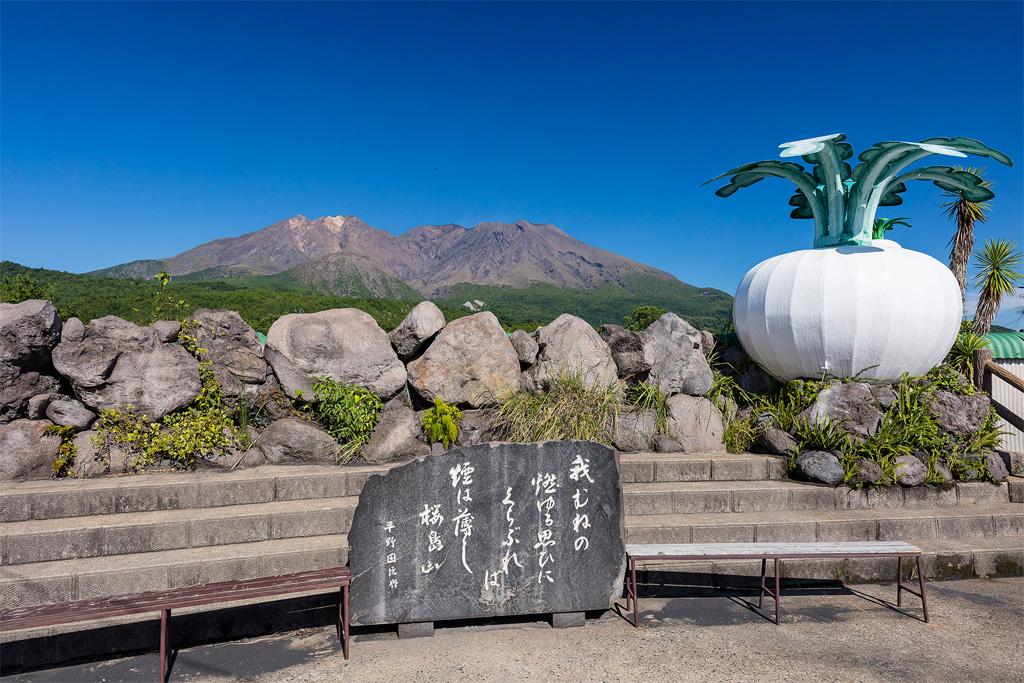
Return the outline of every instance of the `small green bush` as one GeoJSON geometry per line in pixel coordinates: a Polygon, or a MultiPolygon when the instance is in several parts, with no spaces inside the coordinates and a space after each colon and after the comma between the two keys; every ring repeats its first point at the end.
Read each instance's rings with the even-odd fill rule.
{"type": "Polygon", "coordinates": [[[56,436],[60,439],[61,443],[52,464],[52,472],[54,477],[74,476],[72,468],[74,464],[77,450],[74,441],[76,430],[73,426],[63,426],[54,424],[46,426],[43,430],[44,434],[56,436]]]}
{"type": "Polygon", "coordinates": [[[579,373],[567,373],[551,378],[547,391],[540,393],[519,392],[505,398],[498,406],[494,427],[504,439],[515,442],[531,442],[551,440],[587,440],[610,445],[613,437],[618,409],[623,397],[622,385],[618,382],[602,385],[589,385],[579,373]]]}
{"type": "Polygon", "coordinates": [[[343,383],[328,377],[320,376],[313,379],[313,390],[317,400],[314,410],[317,420],[340,444],[338,453],[339,461],[345,462],[358,455],[362,448],[369,440],[373,430],[377,425],[383,406],[381,399],[373,392],[363,387],[343,383]]]}
{"type": "Polygon", "coordinates": [[[634,308],[631,313],[624,317],[624,325],[627,329],[635,331],[643,331],[651,324],[657,320],[663,315],[668,312],[666,309],[655,306],[646,305],[634,308]]]}
{"type": "Polygon", "coordinates": [[[429,443],[441,443],[448,448],[458,440],[459,426],[463,416],[462,412],[457,407],[446,402],[439,397],[435,397],[433,407],[423,412],[420,420],[429,443]]]}

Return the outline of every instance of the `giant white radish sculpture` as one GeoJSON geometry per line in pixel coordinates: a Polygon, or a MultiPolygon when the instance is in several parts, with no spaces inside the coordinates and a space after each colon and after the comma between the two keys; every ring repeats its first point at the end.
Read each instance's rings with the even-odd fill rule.
{"type": "Polygon", "coordinates": [[[995,196],[974,173],[946,166],[908,167],[929,155],[989,157],[1010,166],[1010,158],[976,140],[961,137],[928,139],[920,142],[880,142],[860,154],[856,169],[848,164],[854,150],[841,133],[781,144],[783,158],[799,156],[813,167],[811,173],[794,161],[764,161],[743,165],[708,181],[731,177],[715,194],[724,198],[769,176],[791,180],[798,188],[789,203],[794,207],[790,217],[815,220],[814,248],[784,254],[759,263],[744,276],[735,296],[733,316],[738,336],[746,352],[777,379],[851,377],[880,382],[896,381],[903,373],[923,374],[940,362],[954,342],[962,316],[961,292],[949,268],[927,255],[902,248],[895,242],[884,238],[885,228],[875,229],[877,207],[899,205],[908,180],[927,180],[979,203],[995,196]]]}

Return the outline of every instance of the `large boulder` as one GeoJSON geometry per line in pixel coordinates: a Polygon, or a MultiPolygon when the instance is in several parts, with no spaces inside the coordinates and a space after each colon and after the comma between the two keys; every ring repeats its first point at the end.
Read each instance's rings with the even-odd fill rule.
{"type": "Polygon", "coordinates": [[[45,434],[44,429],[52,424],[47,420],[33,420],[19,419],[0,426],[0,481],[31,479],[44,479],[51,476],[53,460],[57,456],[61,441],[57,436],[45,434]]]}
{"type": "Polygon", "coordinates": [[[614,324],[606,324],[601,327],[600,336],[608,344],[620,378],[644,376],[651,368],[649,364],[645,359],[643,349],[643,341],[639,333],[614,324]]]}
{"type": "Polygon", "coordinates": [[[365,387],[384,399],[391,398],[406,385],[406,369],[393,350],[387,335],[370,315],[358,309],[347,308],[329,310],[308,314],[288,314],[275,321],[269,329],[264,353],[288,396],[313,400],[312,377],[323,375],[344,383],[365,387]]]}
{"type": "Polygon", "coordinates": [[[926,465],[919,459],[911,455],[898,456],[895,460],[895,472],[894,477],[897,483],[904,486],[918,486],[924,483],[927,477],[928,469],[926,465]]]}
{"type": "Polygon", "coordinates": [[[965,396],[942,390],[936,390],[929,408],[940,429],[955,436],[962,436],[979,430],[989,412],[990,400],[986,394],[980,392],[972,396],[965,396]]]}
{"type": "Polygon", "coordinates": [[[60,318],[52,304],[42,300],[29,300],[16,304],[0,303],[0,423],[5,423],[18,418],[29,417],[29,401],[36,395],[54,393],[58,387],[58,382],[52,375],[51,354],[53,347],[59,342],[62,324],[60,318]]]}
{"type": "Polygon", "coordinates": [[[515,330],[509,337],[511,343],[517,354],[521,365],[525,367],[530,365],[535,362],[539,350],[539,346],[533,336],[523,330],[515,330]]]}
{"type": "Polygon", "coordinates": [[[813,424],[820,424],[828,421],[839,422],[848,432],[861,437],[868,437],[876,432],[884,415],[875,405],[870,386],[864,383],[852,382],[841,382],[833,384],[819,392],[812,404],[797,417],[801,420],[805,420],[813,424]]]}
{"type": "Polygon", "coordinates": [[[620,412],[617,416],[613,444],[619,451],[628,452],[639,452],[649,450],[654,436],[657,430],[657,415],[653,410],[635,409],[627,409],[620,412]]]}
{"type": "Polygon", "coordinates": [[[709,399],[683,394],[678,394],[669,398],[667,402],[667,434],[678,443],[684,452],[725,452],[725,446],[723,441],[724,425],[722,414],[709,399]]]}
{"type": "Polygon", "coordinates": [[[408,365],[409,382],[413,390],[426,401],[431,402],[436,396],[450,403],[477,407],[494,404],[504,395],[518,390],[520,385],[520,368],[519,359],[511,343],[493,313],[486,311],[454,320],[441,331],[422,355],[408,365]]]}
{"type": "Polygon", "coordinates": [[[839,459],[835,454],[825,451],[806,451],[796,458],[796,466],[799,474],[805,479],[834,486],[842,483],[845,473],[839,459]]]}
{"type": "Polygon", "coordinates": [[[423,301],[418,304],[410,311],[399,325],[388,336],[398,356],[403,360],[408,360],[416,356],[420,352],[433,336],[439,332],[445,325],[445,318],[441,310],[433,303],[429,301],[423,301]]]}
{"type": "Polygon", "coordinates": [[[339,444],[332,436],[311,421],[296,417],[289,417],[277,420],[269,425],[260,437],[259,441],[249,452],[258,451],[262,456],[262,463],[255,459],[245,464],[336,464],[339,444]]]}
{"type": "Polygon", "coordinates": [[[48,365],[50,352],[59,341],[62,327],[61,320],[53,304],[43,300],[28,300],[20,303],[0,303],[0,362],[10,363],[23,368],[30,368],[48,365]]]}
{"type": "Polygon", "coordinates": [[[210,361],[223,395],[227,397],[235,397],[245,393],[252,393],[267,379],[268,367],[261,345],[254,331],[236,311],[201,309],[193,314],[194,325],[188,330],[195,338],[199,347],[205,349],[204,360],[210,361]]]}
{"type": "Polygon", "coordinates": [[[46,417],[57,425],[73,427],[79,431],[88,429],[97,416],[76,399],[60,398],[50,401],[45,411],[46,417]]]}
{"type": "Polygon", "coordinates": [[[673,313],[666,313],[641,333],[644,361],[650,368],[647,381],[657,386],[664,395],[683,394],[702,396],[710,390],[713,380],[713,373],[701,348],[701,337],[700,332],[673,313]]]}
{"type": "Polygon", "coordinates": [[[57,379],[47,374],[34,370],[25,370],[9,363],[0,362],[0,424],[24,417],[34,417],[32,404],[35,397],[43,395],[47,396],[58,391],[59,383],[57,379]]]}
{"type": "Polygon", "coordinates": [[[384,408],[368,443],[363,446],[361,453],[364,460],[374,463],[388,462],[396,459],[426,455],[430,450],[429,446],[419,438],[423,432],[419,414],[399,399],[393,399],[384,408]]]}
{"type": "Polygon", "coordinates": [[[53,364],[57,371],[69,380],[79,400],[93,410],[132,407],[156,420],[192,402],[201,389],[197,360],[178,344],[161,342],[158,333],[153,328],[140,326],[113,316],[107,316],[92,321],[85,327],[83,333],[72,338],[64,338],[53,351],[53,364]]]}
{"type": "Polygon", "coordinates": [[[583,319],[564,313],[547,325],[539,328],[535,334],[539,349],[536,361],[523,375],[529,391],[543,391],[551,380],[561,375],[580,375],[584,383],[589,386],[609,385],[617,380],[617,369],[608,346],[596,331],[583,319]]]}

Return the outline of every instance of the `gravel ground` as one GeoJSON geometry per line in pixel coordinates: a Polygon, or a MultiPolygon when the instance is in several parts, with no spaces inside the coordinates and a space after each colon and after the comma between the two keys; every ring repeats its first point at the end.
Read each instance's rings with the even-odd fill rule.
{"type": "MultiPolygon", "coordinates": [[[[642,679],[681,681],[923,681],[1024,681],[1021,635],[1024,631],[1024,578],[949,582],[929,585],[931,624],[922,624],[917,599],[904,601],[906,615],[881,602],[893,600],[894,586],[859,586],[848,589],[783,593],[783,625],[776,626],[752,611],[751,595],[709,594],[642,599],[642,626],[635,630],[612,611],[582,627],[555,630],[542,621],[439,628],[434,637],[399,641],[390,633],[366,633],[354,638],[351,661],[344,661],[332,629],[310,629],[249,640],[196,647],[180,652],[174,665],[171,681],[369,681],[636,681],[642,679]]],[[[10,676],[4,681],[154,681],[156,654],[10,676]]]]}

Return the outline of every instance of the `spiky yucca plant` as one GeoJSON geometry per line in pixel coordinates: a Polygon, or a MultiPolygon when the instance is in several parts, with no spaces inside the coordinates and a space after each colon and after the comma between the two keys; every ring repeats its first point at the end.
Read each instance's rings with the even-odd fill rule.
{"type": "Polygon", "coordinates": [[[1003,296],[1012,294],[1016,286],[1024,277],[1016,269],[1024,258],[1021,252],[1016,251],[1016,244],[1006,240],[989,240],[976,254],[979,266],[975,281],[980,290],[973,326],[974,333],[985,335],[990,331],[994,317],[998,311],[1003,296]]]}

